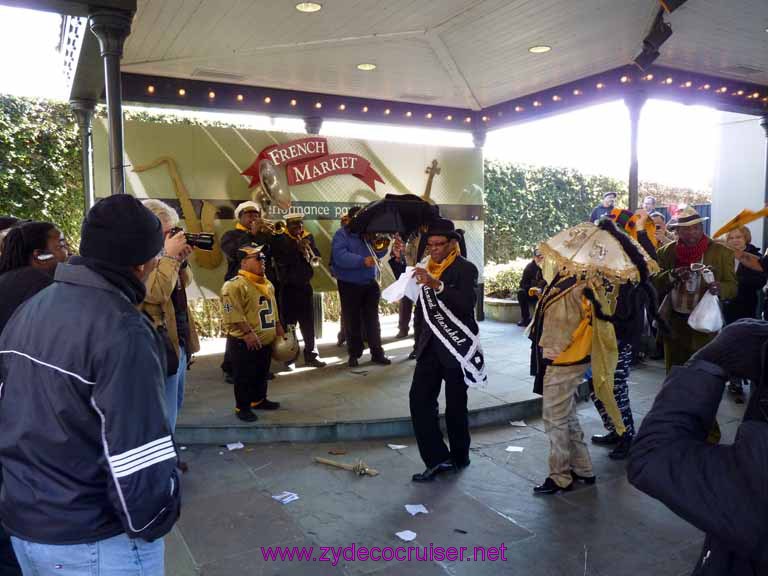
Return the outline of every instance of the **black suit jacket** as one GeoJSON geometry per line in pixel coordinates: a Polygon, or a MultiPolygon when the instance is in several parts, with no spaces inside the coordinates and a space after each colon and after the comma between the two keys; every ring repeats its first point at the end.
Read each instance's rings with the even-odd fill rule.
{"type": "MultiPolygon", "coordinates": [[[[474,264],[459,255],[454,262],[443,272],[440,279],[444,285],[443,291],[437,296],[455,316],[475,334],[479,331],[475,318],[476,292],[478,277],[478,271],[474,264]]],[[[432,331],[425,323],[420,300],[416,305],[416,310],[414,319],[415,331],[418,336],[415,348],[417,360],[429,345],[433,337],[432,331]]],[[[405,264],[393,258],[389,262],[395,277],[399,277],[405,270],[405,264]]],[[[449,353],[440,346],[439,350],[449,353]]]]}

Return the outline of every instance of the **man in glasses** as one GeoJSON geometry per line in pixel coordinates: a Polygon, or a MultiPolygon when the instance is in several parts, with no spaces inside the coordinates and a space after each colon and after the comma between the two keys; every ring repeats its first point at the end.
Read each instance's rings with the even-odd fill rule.
{"type": "Polygon", "coordinates": [[[240,248],[240,268],[237,276],[222,286],[222,301],[223,317],[234,377],[235,413],[240,420],[251,422],[258,420],[253,410],[276,410],[280,404],[267,399],[267,384],[272,345],[275,339],[283,336],[284,331],[279,319],[274,287],[265,275],[265,255],[259,245],[248,245],[240,248]]]}
{"type": "MultiPolygon", "coordinates": [[[[424,267],[414,268],[413,276],[420,287],[416,308],[416,323],[420,325],[416,347],[417,362],[410,391],[410,412],[421,457],[426,466],[426,471],[413,475],[413,482],[429,482],[441,473],[464,468],[470,464],[469,454],[470,438],[468,425],[467,392],[469,386],[478,387],[486,383],[484,361],[478,339],[478,327],[474,317],[478,269],[460,254],[460,236],[450,220],[441,219],[429,226],[425,234],[427,258],[424,267]],[[444,442],[439,423],[438,397],[444,380],[445,384],[446,409],[445,416],[450,449],[444,442]]],[[[405,271],[405,265],[399,260],[392,259],[389,263],[397,276],[405,271]]]]}

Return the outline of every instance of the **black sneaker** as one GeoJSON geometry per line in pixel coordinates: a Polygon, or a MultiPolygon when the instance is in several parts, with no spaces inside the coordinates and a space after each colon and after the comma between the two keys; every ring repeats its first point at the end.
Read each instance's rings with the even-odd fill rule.
{"type": "Polygon", "coordinates": [[[408,358],[410,360],[415,360],[417,356],[417,354],[415,350],[413,350],[409,353],[408,358]]]}
{"type": "Polygon", "coordinates": [[[598,445],[615,445],[620,442],[621,438],[615,431],[613,431],[606,434],[600,435],[594,435],[590,438],[592,443],[598,445]]]}
{"type": "Polygon", "coordinates": [[[275,410],[280,407],[280,403],[268,400],[269,399],[265,399],[258,402],[251,402],[251,409],[264,410],[275,410]]]}
{"type": "Polygon", "coordinates": [[[622,460],[627,458],[629,454],[634,436],[626,433],[620,437],[620,440],[616,446],[609,454],[609,458],[616,460],[622,460]]]}
{"type": "Polygon", "coordinates": [[[391,364],[391,360],[385,356],[380,356],[376,355],[378,356],[372,356],[371,358],[371,362],[375,364],[384,365],[389,365],[391,364]]]}
{"type": "Polygon", "coordinates": [[[249,408],[245,409],[239,409],[235,408],[235,413],[238,419],[247,422],[253,422],[259,419],[249,408]]]}
{"type": "Polygon", "coordinates": [[[305,360],[305,366],[320,368],[324,367],[328,364],[327,363],[322,361],[315,357],[311,359],[305,360]]]}

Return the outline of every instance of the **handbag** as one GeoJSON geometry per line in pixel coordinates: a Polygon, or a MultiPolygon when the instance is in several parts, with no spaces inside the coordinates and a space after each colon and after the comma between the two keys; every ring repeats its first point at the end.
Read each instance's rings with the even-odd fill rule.
{"type": "Polygon", "coordinates": [[[694,330],[705,333],[716,333],[720,331],[724,324],[723,315],[720,306],[720,302],[718,297],[709,292],[706,292],[689,316],[688,321],[688,325],[694,330]]]}

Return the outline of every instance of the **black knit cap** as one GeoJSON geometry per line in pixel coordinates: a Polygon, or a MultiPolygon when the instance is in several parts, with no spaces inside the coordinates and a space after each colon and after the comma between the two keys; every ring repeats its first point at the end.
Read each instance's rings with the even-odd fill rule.
{"type": "Polygon", "coordinates": [[[84,257],[111,263],[118,266],[137,266],[147,262],[160,253],[164,243],[164,237],[160,220],[138,200],[126,193],[107,197],[97,202],[88,212],[83,222],[81,233],[80,253],[84,257]]]}

